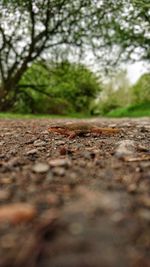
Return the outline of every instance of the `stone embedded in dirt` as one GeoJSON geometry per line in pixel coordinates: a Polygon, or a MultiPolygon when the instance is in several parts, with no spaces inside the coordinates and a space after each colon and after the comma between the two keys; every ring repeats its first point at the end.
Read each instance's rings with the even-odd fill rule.
{"type": "Polygon", "coordinates": [[[36,210],[34,206],[30,204],[22,203],[15,203],[13,204],[7,204],[0,207],[0,223],[9,222],[7,223],[17,224],[25,222],[28,222],[32,220],[36,215],[36,210]]]}
{"type": "Polygon", "coordinates": [[[49,131],[47,130],[43,130],[45,131],[41,131],[41,134],[45,135],[49,134],[49,131]]]}
{"type": "Polygon", "coordinates": [[[136,154],[136,150],[137,146],[135,142],[136,141],[130,140],[123,140],[119,142],[118,141],[117,146],[115,152],[115,156],[119,158],[123,158],[127,156],[132,156],[136,154]]]}
{"type": "Polygon", "coordinates": [[[39,140],[35,140],[33,144],[35,147],[45,146],[46,144],[47,143],[43,141],[38,139],[39,140]]]}
{"type": "Polygon", "coordinates": [[[138,145],[137,148],[138,151],[141,152],[150,152],[150,148],[146,147],[142,145],[138,145]]]}
{"type": "Polygon", "coordinates": [[[65,174],[65,169],[62,167],[55,167],[53,170],[53,174],[61,176],[64,176],[65,174]]]}
{"type": "Polygon", "coordinates": [[[0,146],[2,146],[6,143],[4,141],[0,141],[0,146]]]}
{"type": "Polygon", "coordinates": [[[18,157],[13,157],[15,158],[10,159],[5,165],[12,168],[13,167],[15,167],[19,165],[20,161],[18,157]]]}
{"type": "Polygon", "coordinates": [[[125,157],[125,159],[124,157],[125,161],[130,162],[136,162],[147,161],[145,160],[149,161],[150,159],[150,155],[143,154],[143,155],[136,157],[138,156],[134,157],[136,156],[130,157],[132,156],[129,157],[125,157]]]}
{"type": "Polygon", "coordinates": [[[0,201],[2,201],[7,200],[10,196],[10,192],[7,190],[2,190],[1,188],[0,193],[0,201]]]}
{"type": "Polygon", "coordinates": [[[116,128],[117,126],[117,124],[115,123],[111,123],[113,124],[109,124],[108,127],[111,128],[116,128]]]}
{"type": "MultiPolygon", "coordinates": [[[[7,132],[6,131],[5,136],[9,136],[12,135],[12,132],[7,132]]],[[[14,134],[16,134],[15,132],[14,134]]]]}
{"type": "Polygon", "coordinates": [[[49,165],[52,167],[67,167],[71,166],[71,161],[67,158],[63,158],[65,159],[59,158],[61,159],[54,159],[49,161],[49,165]]]}
{"type": "Polygon", "coordinates": [[[32,170],[37,173],[44,173],[48,171],[49,169],[49,165],[46,163],[37,163],[33,166],[32,170]]]}
{"type": "Polygon", "coordinates": [[[143,196],[139,197],[138,202],[139,200],[139,204],[147,208],[150,208],[150,196],[148,195],[143,196]]]}
{"type": "Polygon", "coordinates": [[[65,143],[65,141],[61,140],[59,140],[54,143],[57,145],[64,145],[65,143]]]}
{"type": "Polygon", "coordinates": [[[135,193],[137,190],[137,184],[133,183],[132,185],[132,183],[128,185],[127,189],[129,193],[135,193]]]}
{"type": "Polygon", "coordinates": [[[33,138],[31,138],[25,141],[25,144],[33,144],[36,139],[35,137],[33,138]]]}
{"type": "Polygon", "coordinates": [[[138,214],[139,217],[149,222],[150,222],[150,210],[142,208],[143,209],[139,209],[138,214]]]}
{"type": "Polygon", "coordinates": [[[38,150],[36,149],[32,149],[28,151],[24,154],[28,155],[32,155],[37,154],[38,150]]]}
{"type": "Polygon", "coordinates": [[[12,184],[13,179],[10,177],[3,177],[2,179],[1,177],[0,183],[3,185],[7,185],[12,184]]]}

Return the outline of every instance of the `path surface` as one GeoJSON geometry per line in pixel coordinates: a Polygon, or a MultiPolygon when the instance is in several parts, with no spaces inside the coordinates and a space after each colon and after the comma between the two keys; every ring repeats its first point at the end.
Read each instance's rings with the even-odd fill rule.
{"type": "Polygon", "coordinates": [[[121,133],[110,136],[94,136],[90,134],[72,139],[59,135],[48,133],[47,129],[52,123],[67,122],[60,120],[0,120],[0,253],[0,267],[123,267],[150,267],[150,119],[123,119],[117,120],[93,119],[92,122],[103,127],[117,127],[121,129],[121,133]]]}

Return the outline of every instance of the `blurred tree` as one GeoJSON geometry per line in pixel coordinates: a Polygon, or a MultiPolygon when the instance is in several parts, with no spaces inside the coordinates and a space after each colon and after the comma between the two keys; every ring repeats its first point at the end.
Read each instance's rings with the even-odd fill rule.
{"type": "Polygon", "coordinates": [[[94,0],[30,0],[26,1],[20,0],[1,0],[0,3],[0,96],[0,110],[7,110],[14,102],[18,92],[18,84],[22,76],[33,61],[41,57],[53,57],[57,53],[62,54],[64,51],[68,55],[71,51],[73,56],[82,55],[85,60],[87,56],[83,52],[88,50],[91,46],[99,64],[106,67],[114,65],[121,59],[126,60],[130,59],[135,60],[139,59],[150,60],[150,54],[149,38],[150,34],[150,5],[149,0],[94,0]]]}
{"type": "Polygon", "coordinates": [[[99,100],[96,101],[95,110],[98,113],[103,115],[109,112],[110,111],[120,107],[124,107],[129,105],[131,103],[132,99],[132,93],[130,83],[128,79],[126,70],[118,70],[118,72],[114,74],[110,77],[108,81],[103,84],[103,88],[99,96],[99,100]]]}
{"type": "Polygon", "coordinates": [[[150,73],[145,73],[147,74],[143,74],[137,82],[132,88],[133,96],[133,103],[136,104],[145,103],[150,102],[150,73]]]}
{"type": "Polygon", "coordinates": [[[28,69],[22,77],[19,84],[17,97],[13,109],[16,111],[22,112],[44,113],[63,114],[67,114],[71,112],[85,113],[89,113],[92,101],[96,98],[101,89],[99,78],[95,74],[82,64],[78,64],[72,63],[65,61],[59,63],[40,61],[38,61],[28,68],[28,69]]]}
{"type": "Polygon", "coordinates": [[[1,0],[0,3],[0,53],[0,110],[7,110],[14,102],[18,92],[18,88],[17,86],[22,76],[33,61],[40,57],[48,55],[49,56],[53,56],[53,49],[59,51],[68,51],[72,48],[75,53],[75,48],[83,48],[83,45],[87,46],[91,44],[91,40],[96,36],[94,30],[98,26],[97,21],[103,18],[107,11],[102,8],[98,0],[74,0],[76,1],[68,0],[30,0],[26,1],[20,0],[1,0]]]}
{"type": "MultiPolygon", "coordinates": [[[[118,54],[118,59],[135,61],[140,60],[145,60],[150,61],[150,4],[150,0],[109,0],[107,1],[102,1],[104,5],[109,5],[110,7],[107,14],[105,20],[105,24],[107,20],[104,37],[107,44],[107,41],[110,48],[110,56],[113,55],[114,60],[112,62],[116,63],[117,57],[114,57],[114,53],[118,54]],[[112,9],[112,5],[115,7],[112,9]]],[[[110,63],[110,58],[107,53],[108,60],[110,63]]]]}
{"type": "Polygon", "coordinates": [[[53,65],[50,70],[52,74],[53,73],[52,77],[53,87],[53,91],[51,90],[54,93],[60,97],[66,99],[72,106],[75,112],[84,112],[88,113],[90,109],[90,106],[92,102],[97,96],[98,94],[101,90],[99,79],[94,73],[82,64],[72,64],[67,61],[64,61],[59,64],[56,65],[54,69],[53,65]]]}

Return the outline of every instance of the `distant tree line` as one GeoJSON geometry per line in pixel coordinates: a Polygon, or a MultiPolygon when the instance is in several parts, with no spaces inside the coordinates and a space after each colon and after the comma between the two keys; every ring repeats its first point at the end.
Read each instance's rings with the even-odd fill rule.
{"type": "Polygon", "coordinates": [[[25,73],[20,81],[18,85],[18,93],[11,110],[15,112],[28,113],[58,114],[81,113],[86,114],[90,114],[91,107],[93,102],[97,97],[101,89],[101,86],[98,77],[84,65],[80,64],[71,63],[67,61],[63,61],[59,63],[50,62],[42,61],[38,61],[31,66],[25,73]]]}
{"type": "MultiPolygon", "coordinates": [[[[21,81],[27,74],[29,67],[35,68],[36,62],[45,58],[52,60],[57,59],[59,63],[63,55],[67,58],[71,57],[86,59],[86,53],[90,48],[102,69],[107,71],[110,67],[114,67],[122,61],[129,61],[144,60],[149,62],[150,58],[150,48],[149,44],[150,28],[150,5],[149,0],[101,0],[81,0],[30,0],[26,1],[20,0],[1,0],[0,3],[0,102],[0,111],[4,111],[12,109],[26,100],[34,105],[37,92],[41,94],[41,98],[46,98],[45,85],[41,84],[34,84],[30,85],[30,94],[29,91],[29,84],[21,85],[21,81]]],[[[51,94],[54,96],[53,88],[56,86],[51,86],[51,94]]],[[[82,104],[86,99],[80,99],[82,104]]],[[[62,89],[63,99],[65,94],[62,89]]],[[[78,106],[78,110],[82,109],[78,106]]],[[[68,103],[67,95],[66,102],[68,103]]]]}

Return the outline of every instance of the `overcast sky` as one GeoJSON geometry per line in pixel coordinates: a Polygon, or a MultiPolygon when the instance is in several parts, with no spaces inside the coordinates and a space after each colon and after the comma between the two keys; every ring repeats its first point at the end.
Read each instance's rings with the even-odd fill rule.
{"type": "Polygon", "coordinates": [[[137,62],[137,63],[132,64],[128,66],[127,67],[128,77],[131,83],[134,84],[139,78],[142,74],[147,72],[148,71],[145,65],[141,62],[137,62]]]}
{"type": "MultiPolygon", "coordinates": [[[[132,84],[136,83],[139,78],[140,78],[142,74],[149,72],[150,72],[150,67],[145,62],[139,61],[140,62],[136,61],[138,62],[131,64],[127,63],[122,64],[122,68],[123,70],[126,69],[129,80],[131,83],[132,84]]],[[[88,52],[86,54],[86,60],[82,62],[86,64],[90,67],[91,66],[92,71],[96,71],[99,70],[99,66],[96,64],[92,53],[88,50],[88,52]]]]}

